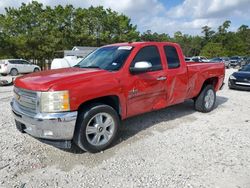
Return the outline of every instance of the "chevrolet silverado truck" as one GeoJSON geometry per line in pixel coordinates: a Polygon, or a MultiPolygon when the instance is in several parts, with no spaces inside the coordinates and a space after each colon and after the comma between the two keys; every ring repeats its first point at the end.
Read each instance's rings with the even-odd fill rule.
{"type": "Polygon", "coordinates": [[[157,110],[183,102],[188,99],[194,100],[194,108],[200,112],[209,112],[214,108],[216,99],[216,92],[222,87],[224,78],[225,70],[224,64],[220,63],[198,63],[192,62],[186,63],[181,49],[178,44],[167,42],[133,42],[131,43],[122,43],[109,45],[99,48],[78,63],[75,67],[39,72],[19,77],[15,80],[14,87],[14,97],[11,103],[12,110],[15,120],[17,129],[34,137],[46,143],[61,148],[70,148],[72,144],[76,145],[81,149],[90,152],[98,152],[107,148],[116,138],[122,120],[137,115],[147,112],[157,110]]]}

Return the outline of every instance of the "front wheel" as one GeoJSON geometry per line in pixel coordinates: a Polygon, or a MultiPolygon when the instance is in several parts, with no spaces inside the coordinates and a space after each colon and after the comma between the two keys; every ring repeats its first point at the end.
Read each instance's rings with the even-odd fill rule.
{"type": "Polygon", "coordinates": [[[195,109],[200,112],[206,113],[212,111],[214,107],[216,100],[216,94],[213,86],[212,85],[209,85],[205,86],[197,98],[196,97],[195,104],[195,109]]]}
{"type": "Polygon", "coordinates": [[[83,150],[93,153],[101,151],[107,148],[116,138],[120,122],[117,112],[111,107],[107,105],[101,104],[96,104],[88,107],[80,111],[77,119],[76,128],[74,136],[74,141],[77,146],[83,150]]]}
{"type": "Polygon", "coordinates": [[[33,72],[39,72],[41,70],[39,68],[35,68],[33,72]]]}

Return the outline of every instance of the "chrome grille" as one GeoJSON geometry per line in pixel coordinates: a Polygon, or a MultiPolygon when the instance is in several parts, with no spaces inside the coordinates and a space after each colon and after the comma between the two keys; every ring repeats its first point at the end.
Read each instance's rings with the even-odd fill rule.
{"type": "Polygon", "coordinates": [[[27,90],[15,87],[14,86],[14,90],[15,100],[17,103],[20,109],[27,113],[32,113],[32,114],[36,113],[37,105],[37,93],[35,91],[27,90]]]}

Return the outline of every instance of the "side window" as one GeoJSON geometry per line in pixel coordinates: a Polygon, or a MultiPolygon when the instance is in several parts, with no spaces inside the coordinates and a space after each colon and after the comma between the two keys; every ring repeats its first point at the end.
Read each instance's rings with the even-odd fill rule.
{"type": "Polygon", "coordinates": [[[25,64],[22,60],[18,60],[18,64],[24,65],[25,64]]]}
{"type": "Polygon", "coordinates": [[[193,58],[192,61],[194,62],[198,62],[201,61],[197,58],[193,58]]]}
{"type": "Polygon", "coordinates": [[[170,69],[174,69],[180,67],[180,61],[178,55],[178,54],[175,47],[171,46],[164,46],[164,49],[167,61],[168,67],[170,69]]]}
{"type": "Polygon", "coordinates": [[[159,52],[156,46],[147,46],[143,48],[139,50],[139,51],[136,55],[131,65],[132,68],[136,62],[145,61],[150,62],[152,65],[152,71],[162,70],[162,66],[161,59],[159,53],[159,52]]]}
{"type": "Polygon", "coordinates": [[[21,63],[22,64],[30,64],[26,61],[22,60],[21,63]]]}
{"type": "Polygon", "coordinates": [[[12,64],[20,64],[18,60],[9,60],[9,63],[12,64]]]}

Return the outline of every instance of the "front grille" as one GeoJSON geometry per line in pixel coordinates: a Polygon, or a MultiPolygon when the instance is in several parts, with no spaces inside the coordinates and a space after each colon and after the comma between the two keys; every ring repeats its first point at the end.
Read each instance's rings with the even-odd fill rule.
{"type": "Polygon", "coordinates": [[[15,99],[20,109],[27,113],[35,114],[37,109],[37,93],[34,91],[22,89],[20,88],[14,87],[14,91],[15,99]]]}

